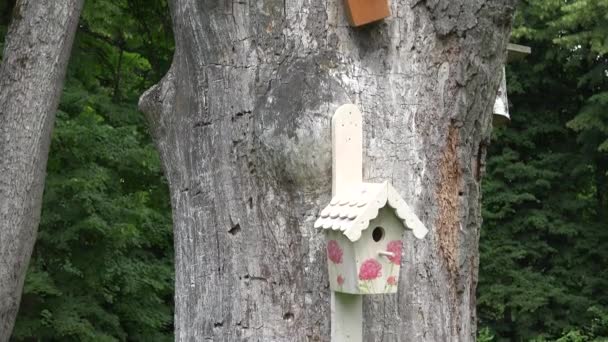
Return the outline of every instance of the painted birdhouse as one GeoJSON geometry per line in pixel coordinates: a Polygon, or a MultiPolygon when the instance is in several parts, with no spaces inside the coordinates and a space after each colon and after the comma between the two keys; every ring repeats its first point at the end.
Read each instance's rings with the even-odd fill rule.
{"type": "Polygon", "coordinates": [[[389,0],[344,0],[347,13],[351,26],[359,26],[380,20],[389,16],[390,15],[389,0]]]}
{"type": "Polygon", "coordinates": [[[415,237],[422,239],[428,231],[407,203],[388,182],[378,183],[367,183],[362,181],[362,117],[357,107],[353,105],[346,105],[339,107],[332,119],[332,154],[333,158],[332,179],[333,197],[328,205],[321,211],[313,227],[326,231],[327,255],[330,287],[333,291],[352,294],[369,294],[392,293],[397,291],[402,252],[402,239],[405,228],[412,230],[415,237]]]}
{"type": "Polygon", "coordinates": [[[395,293],[397,289],[402,252],[402,240],[404,229],[408,228],[412,230],[415,237],[422,239],[428,231],[412,210],[387,181],[383,183],[362,183],[348,192],[333,197],[331,201],[321,212],[315,223],[315,228],[326,230],[327,244],[327,255],[329,271],[330,286],[333,291],[355,294],[395,293]]]}

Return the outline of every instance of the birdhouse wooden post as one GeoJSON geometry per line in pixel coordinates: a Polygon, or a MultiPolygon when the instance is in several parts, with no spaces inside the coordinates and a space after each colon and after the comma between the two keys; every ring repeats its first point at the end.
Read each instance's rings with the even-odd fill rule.
{"type": "Polygon", "coordinates": [[[390,15],[389,0],[344,0],[345,5],[349,21],[352,26],[359,26],[380,20],[389,16],[390,15]]]}
{"type": "Polygon", "coordinates": [[[422,239],[429,232],[410,207],[398,193],[388,182],[376,183],[362,182],[362,116],[356,105],[348,104],[339,107],[332,119],[332,198],[329,204],[321,210],[314,226],[326,232],[328,269],[330,285],[332,292],[332,341],[361,341],[362,331],[362,302],[361,295],[372,294],[395,293],[398,285],[402,251],[402,237],[405,229],[411,230],[416,238],[422,239]]]}

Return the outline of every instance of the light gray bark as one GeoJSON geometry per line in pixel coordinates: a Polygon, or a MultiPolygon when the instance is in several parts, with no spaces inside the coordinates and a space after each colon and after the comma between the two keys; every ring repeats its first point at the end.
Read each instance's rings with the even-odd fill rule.
{"type": "Polygon", "coordinates": [[[330,116],[341,103],[356,103],[364,114],[364,180],[391,181],[430,229],[429,237],[421,242],[406,234],[399,294],[367,297],[364,302],[364,341],[474,341],[476,328],[475,295],[477,276],[480,217],[480,178],[491,127],[492,108],[505,56],[514,5],[512,0],[392,0],[392,16],[383,22],[359,29],[348,27],[342,0],[250,0],[240,1],[184,0],[171,3],[176,47],[172,68],[162,81],[143,95],[139,106],[148,116],[171,187],[175,237],[176,267],[176,341],[228,340],[275,341],[323,341],[329,338],[329,295],[323,235],[312,228],[316,214],[329,200],[331,189],[330,116]]]}
{"type": "Polygon", "coordinates": [[[83,0],[56,0],[50,1],[28,0],[17,0],[7,36],[0,73],[0,341],[7,341],[10,336],[19,305],[23,283],[34,244],[39,222],[47,159],[52,128],[81,7],[83,0]]]}

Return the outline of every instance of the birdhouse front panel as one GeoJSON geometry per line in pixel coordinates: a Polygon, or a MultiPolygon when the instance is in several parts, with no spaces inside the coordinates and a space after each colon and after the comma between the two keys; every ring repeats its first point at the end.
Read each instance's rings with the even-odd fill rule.
{"type": "Polygon", "coordinates": [[[357,277],[359,294],[368,294],[393,293],[397,291],[402,252],[403,223],[396,217],[394,210],[387,206],[380,210],[377,218],[371,221],[369,227],[363,232],[361,237],[354,245],[354,250],[357,267],[357,277]]]}

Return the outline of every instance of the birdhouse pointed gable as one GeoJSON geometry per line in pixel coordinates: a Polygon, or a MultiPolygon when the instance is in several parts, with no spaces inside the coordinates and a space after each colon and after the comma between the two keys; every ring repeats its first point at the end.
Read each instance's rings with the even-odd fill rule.
{"type": "Polygon", "coordinates": [[[388,205],[394,209],[395,214],[403,224],[405,228],[411,229],[415,237],[421,239],[427,234],[428,230],[405,201],[387,181],[382,183],[362,183],[352,189],[352,191],[339,194],[333,197],[331,201],[320,213],[318,218],[315,222],[314,227],[320,229],[340,230],[351,242],[357,241],[361,236],[362,231],[368,228],[371,220],[375,219],[378,216],[379,210],[388,205]]]}

